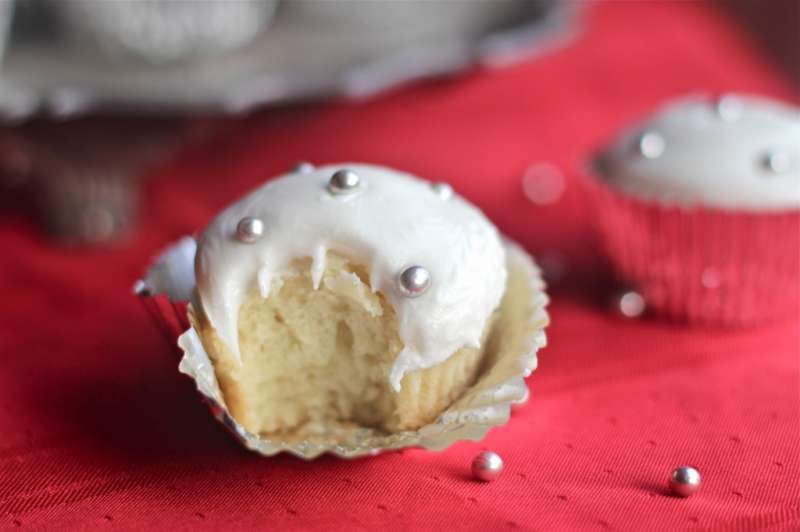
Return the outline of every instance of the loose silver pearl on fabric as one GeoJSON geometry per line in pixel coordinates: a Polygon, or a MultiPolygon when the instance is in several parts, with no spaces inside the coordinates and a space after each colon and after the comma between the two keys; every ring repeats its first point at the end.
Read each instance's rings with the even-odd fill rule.
{"type": "Polygon", "coordinates": [[[617,294],[615,301],[616,310],[623,316],[629,318],[636,318],[641,316],[646,310],[646,303],[643,296],[634,290],[626,290],[617,294]]]}
{"type": "Polygon", "coordinates": [[[559,167],[546,161],[542,161],[530,165],[526,170],[522,178],[522,185],[523,193],[529,201],[537,205],[549,205],[557,202],[562,195],[565,189],[565,180],[564,175],[559,167]]]}
{"type": "Polygon", "coordinates": [[[402,271],[398,280],[399,289],[404,296],[412,298],[420,296],[427,290],[431,283],[431,276],[427,269],[421,266],[411,266],[402,271]]]}
{"type": "Polygon", "coordinates": [[[701,484],[701,476],[698,470],[690,466],[680,466],[673,471],[670,477],[669,486],[671,492],[675,495],[681,497],[688,497],[695,493],[699,488],[701,484]]]}
{"type": "Polygon", "coordinates": [[[307,174],[315,170],[315,166],[308,162],[302,161],[297,164],[292,170],[293,173],[307,174]]]}
{"type": "Polygon", "coordinates": [[[260,239],[264,231],[264,225],[263,221],[257,218],[248,216],[241,219],[237,225],[236,234],[238,240],[245,243],[253,243],[260,239]]]}
{"type": "Polygon", "coordinates": [[[656,159],[662,156],[666,148],[666,141],[662,135],[654,131],[647,131],[640,136],[638,142],[638,152],[644,157],[648,159],[656,159]]]}
{"type": "Polygon", "coordinates": [[[335,172],[330,179],[328,186],[329,192],[336,195],[351,193],[360,186],[361,180],[358,174],[352,170],[348,169],[342,169],[335,172]]]}
{"type": "Polygon", "coordinates": [[[436,194],[443,200],[449,200],[453,195],[453,189],[448,183],[432,183],[431,187],[435,194],[436,194]]]}
{"type": "Polygon", "coordinates": [[[792,161],[789,153],[784,151],[773,150],[766,153],[762,158],[762,166],[771,173],[776,174],[786,173],[790,170],[792,161]]]}
{"type": "Polygon", "coordinates": [[[743,106],[740,99],[731,95],[723,95],[718,97],[714,103],[714,109],[718,117],[725,122],[733,122],[737,120],[741,117],[743,110],[743,106]]]}
{"type": "Polygon", "coordinates": [[[474,458],[471,465],[471,471],[474,478],[486,482],[490,482],[496,480],[502,473],[504,466],[503,460],[497,453],[490,451],[483,451],[474,458]]]}

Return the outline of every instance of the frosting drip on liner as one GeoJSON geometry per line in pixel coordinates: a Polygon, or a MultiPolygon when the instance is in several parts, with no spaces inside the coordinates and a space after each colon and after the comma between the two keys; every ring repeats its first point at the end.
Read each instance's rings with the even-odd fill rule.
{"type": "Polygon", "coordinates": [[[312,257],[312,281],[317,288],[325,269],[325,254],[332,250],[367,268],[371,290],[381,292],[397,313],[399,336],[404,345],[391,370],[390,383],[398,391],[404,374],[441,363],[461,347],[479,347],[482,331],[504,294],[506,278],[505,253],[498,231],[477,208],[455,195],[445,200],[427,183],[408,174],[377,166],[347,163],[320,167],[309,173],[287,174],[267,183],[226,209],[210,224],[200,240],[195,265],[199,304],[209,321],[234,355],[240,358],[237,326],[239,309],[250,290],[259,289],[263,298],[280,285],[282,276],[291,275],[291,262],[299,258],[312,257]],[[431,273],[431,284],[424,294],[415,298],[404,297],[397,285],[398,274],[411,265],[421,265],[431,273]],[[358,188],[347,194],[333,195],[326,189],[332,173],[343,168],[353,169],[362,178],[358,188]],[[245,216],[257,217],[264,222],[263,235],[255,243],[243,243],[236,239],[237,223],[245,216]]]}
{"type": "Polygon", "coordinates": [[[645,122],[629,130],[597,158],[597,170],[608,183],[630,195],[683,206],[702,205],[720,208],[759,211],[795,209],[800,207],[800,108],[760,97],[731,94],[717,100],[697,95],[679,99],[664,106],[645,122]],[[780,157],[784,167],[777,172],[767,167],[765,160],[771,154],[780,157]],[[642,140],[647,134],[659,141],[657,146],[641,146],[642,140]]]}

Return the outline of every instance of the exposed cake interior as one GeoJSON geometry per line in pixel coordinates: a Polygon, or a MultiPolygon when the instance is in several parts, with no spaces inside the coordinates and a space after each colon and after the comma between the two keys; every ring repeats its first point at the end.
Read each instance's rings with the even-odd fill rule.
{"type": "MultiPolygon", "coordinates": [[[[474,381],[483,355],[482,348],[462,348],[439,365],[405,374],[399,393],[393,390],[389,381],[389,372],[403,344],[398,335],[397,314],[382,294],[371,292],[365,269],[330,251],[325,261],[326,267],[318,288],[314,289],[311,277],[311,259],[296,260],[290,269],[274,279],[268,298],[262,298],[257,287],[253,287],[239,311],[238,327],[241,361],[237,360],[202,315],[197,316],[202,341],[213,362],[227,404],[234,417],[249,431],[259,434],[325,434],[333,427],[357,425],[391,432],[417,428],[432,421],[474,381]]],[[[493,320],[489,319],[484,331],[484,345],[493,320]]]]}

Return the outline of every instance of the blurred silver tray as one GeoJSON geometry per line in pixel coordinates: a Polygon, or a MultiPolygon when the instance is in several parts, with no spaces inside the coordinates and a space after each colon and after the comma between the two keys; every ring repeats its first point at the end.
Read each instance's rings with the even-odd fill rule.
{"type": "Polygon", "coordinates": [[[72,117],[96,110],[115,113],[134,112],[164,113],[207,112],[240,113],[264,105],[336,95],[361,98],[414,79],[453,72],[470,65],[497,66],[538,54],[564,42],[574,34],[576,3],[551,0],[453,0],[361,1],[285,0],[279,3],[273,17],[249,43],[218,55],[164,63],[124,60],[100,53],[99,48],[74,37],[76,30],[40,32],[35,39],[19,28],[16,14],[0,71],[0,121],[15,122],[35,116],[72,117]]]}

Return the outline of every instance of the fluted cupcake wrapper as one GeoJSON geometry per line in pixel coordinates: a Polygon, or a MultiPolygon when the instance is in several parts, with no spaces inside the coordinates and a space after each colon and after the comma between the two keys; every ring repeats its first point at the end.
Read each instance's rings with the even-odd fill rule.
{"type": "Polygon", "coordinates": [[[194,237],[185,236],[161,253],[148,268],[146,276],[134,284],[133,291],[168,342],[177,348],[176,340],[190,325],[187,310],[195,283],[194,269],[193,265],[197,246],[194,237]]]}
{"type": "Polygon", "coordinates": [[[602,244],[620,280],[641,292],[649,308],[675,319],[691,323],[725,326],[747,326],[797,315],[800,296],[800,210],[780,212],[740,212],[701,207],[685,208],[624,195],[589,175],[586,179],[602,244]]]}
{"type": "Polygon", "coordinates": [[[528,255],[514,243],[506,242],[509,277],[506,296],[501,307],[499,322],[504,329],[496,351],[488,355],[481,373],[474,384],[458,399],[431,423],[416,430],[388,434],[369,428],[337,429],[338,432],[289,440],[250,433],[229,413],[211,362],[190,319],[191,309],[188,305],[194,285],[193,261],[197,243],[190,237],[185,237],[165,251],[154,263],[144,278],[136,283],[134,291],[172,345],[177,345],[182,356],[178,369],[191,378],[215,417],[248,449],[266,456],[287,452],[305,459],[313,459],[325,453],[347,458],[378,454],[388,450],[412,447],[440,450],[460,440],[480,440],[492,427],[504,424],[508,421],[512,404],[527,400],[528,392],[524,379],[536,368],[538,350],[546,345],[545,328],[549,322],[546,306],[548,302],[540,272],[528,255]]]}

